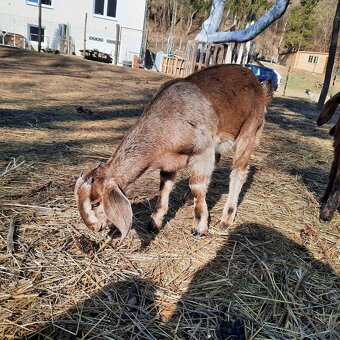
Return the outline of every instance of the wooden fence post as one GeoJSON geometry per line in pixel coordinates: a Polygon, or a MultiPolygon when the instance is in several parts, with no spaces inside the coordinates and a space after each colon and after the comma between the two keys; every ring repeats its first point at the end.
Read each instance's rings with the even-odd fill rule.
{"type": "Polygon", "coordinates": [[[119,50],[120,40],[120,25],[118,24],[116,24],[116,39],[115,44],[114,61],[114,65],[117,65],[118,61],[119,50]]]}
{"type": "Polygon", "coordinates": [[[42,5],[41,0],[39,0],[38,17],[38,52],[42,51],[41,50],[41,36],[42,26],[41,22],[42,14],[42,5]]]}
{"type": "Polygon", "coordinates": [[[87,22],[87,11],[85,15],[84,30],[84,40],[83,53],[83,57],[85,60],[86,52],[86,38],[87,22]]]}
{"type": "Polygon", "coordinates": [[[291,66],[289,66],[288,71],[286,78],[285,84],[283,92],[283,96],[285,96],[287,86],[290,72],[291,68],[291,66]]]}

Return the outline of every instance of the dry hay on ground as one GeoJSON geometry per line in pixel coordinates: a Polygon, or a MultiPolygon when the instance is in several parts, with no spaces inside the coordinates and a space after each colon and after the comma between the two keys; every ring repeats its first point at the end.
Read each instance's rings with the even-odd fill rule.
{"type": "Polygon", "coordinates": [[[134,228],[122,245],[114,242],[101,252],[86,257],[76,246],[76,238],[83,235],[100,243],[106,234],[94,234],[85,228],[78,215],[73,196],[73,186],[80,169],[86,170],[109,157],[127,129],[134,123],[148,99],[165,79],[154,73],[102,65],[62,56],[42,56],[19,50],[1,48],[0,159],[0,250],[0,338],[10,339],[24,337],[54,339],[153,339],[172,338],[187,339],[227,338],[227,334],[244,332],[247,339],[286,339],[290,338],[333,339],[339,337],[339,214],[332,223],[320,223],[318,218],[319,206],[318,200],[326,185],[332,154],[331,140],[326,130],[315,127],[316,109],[307,102],[292,98],[275,98],[267,117],[267,122],[261,145],[254,156],[248,180],[243,190],[236,223],[228,236],[219,235],[218,223],[227,195],[231,155],[223,158],[214,173],[208,196],[208,202],[211,214],[211,226],[209,236],[197,238],[190,234],[192,207],[183,205],[183,199],[188,189],[187,174],[183,172],[171,197],[171,205],[164,228],[156,235],[148,233],[145,227],[154,204],[158,186],[158,174],[152,174],[143,179],[131,194],[134,214],[134,228]],[[14,254],[6,254],[6,239],[10,221],[17,218],[14,254]]]}

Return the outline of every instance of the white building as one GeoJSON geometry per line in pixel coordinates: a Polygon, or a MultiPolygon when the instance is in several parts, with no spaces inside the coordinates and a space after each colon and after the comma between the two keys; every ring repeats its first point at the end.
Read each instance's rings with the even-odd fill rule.
{"type": "MultiPolygon", "coordinates": [[[[86,45],[86,49],[96,49],[114,56],[116,40],[116,33],[118,28],[120,43],[118,47],[118,61],[122,64],[124,60],[133,61],[134,57],[140,54],[143,42],[143,33],[145,22],[146,0],[42,0],[42,47],[55,49],[79,55],[84,46],[84,37],[85,17],[87,12],[86,45]]],[[[0,32],[4,34],[9,33],[22,35],[27,39],[27,43],[36,50],[38,45],[38,0],[0,0],[0,32]]]]}

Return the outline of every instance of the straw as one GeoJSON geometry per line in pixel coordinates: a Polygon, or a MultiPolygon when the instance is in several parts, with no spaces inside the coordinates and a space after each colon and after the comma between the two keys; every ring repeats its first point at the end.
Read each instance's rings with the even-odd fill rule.
{"type": "Polygon", "coordinates": [[[0,105],[0,232],[0,338],[8,339],[23,338],[33,334],[48,339],[174,339],[218,339],[221,332],[231,332],[240,322],[239,331],[248,339],[339,339],[340,292],[339,279],[339,214],[331,223],[320,223],[319,218],[319,200],[326,186],[332,157],[332,141],[326,128],[317,128],[315,124],[316,109],[302,99],[276,97],[270,108],[260,145],[252,157],[250,173],[242,191],[235,224],[227,232],[219,230],[219,223],[228,194],[228,186],[233,154],[223,156],[213,175],[207,198],[210,214],[210,228],[207,237],[194,237],[190,232],[193,216],[193,206],[182,205],[188,189],[189,174],[187,170],[179,172],[174,190],[170,196],[170,207],[163,226],[157,234],[148,232],[147,225],[159,187],[159,172],[153,172],[142,178],[128,194],[134,214],[133,228],[122,243],[106,236],[107,231],[96,233],[86,228],[78,212],[73,191],[80,170],[87,171],[97,165],[98,160],[106,161],[137,118],[148,99],[166,79],[158,74],[82,61],[75,58],[35,54],[15,49],[0,48],[0,57],[7,55],[2,69],[3,95],[7,102],[0,105]],[[15,253],[6,253],[9,228],[16,216],[20,217],[20,226],[15,233],[15,253]],[[75,240],[82,236],[99,247],[89,257],[79,250],[75,240]],[[82,105],[84,112],[76,111],[82,105]]]}

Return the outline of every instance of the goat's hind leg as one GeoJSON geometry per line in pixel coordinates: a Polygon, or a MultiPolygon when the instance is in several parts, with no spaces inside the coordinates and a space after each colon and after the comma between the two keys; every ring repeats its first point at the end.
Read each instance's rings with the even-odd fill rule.
{"type": "Polygon", "coordinates": [[[148,226],[150,230],[157,230],[162,226],[164,217],[168,210],[170,192],[172,191],[176,175],[175,171],[170,172],[164,171],[160,171],[160,193],[158,197],[154,212],[153,212],[149,221],[149,225],[148,226]]]}
{"type": "Polygon", "coordinates": [[[240,167],[233,167],[230,177],[229,190],[228,199],[223,211],[221,222],[221,228],[225,229],[232,225],[233,222],[236,215],[239,196],[243,185],[246,180],[248,172],[248,164],[245,164],[240,167]]]}
{"type": "Polygon", "coordinates": [[[204,153],[200,155],[196,155],[190,162],[192,167],[192,173],[191,178],[189,184],[194,201],[194,220],[192,230],[192,235],[202,235],[206,234],[208,230],[209,214],[207,205],[206,200],[206,195],[210,181],[211,175],[214,169],[215,157],[215,149],[207,149],[204,153]]]}
{"type": "Polygon", "coordinates": [[[227,202],[223,210],[221,221],[221,228],[224,229],[228,228],[233,222],[236,215],[239,196],[243,185],[247,178],[250,158],[255,148],[259,142],[259,138],[263,129],[264,121],[256,125],[251,123],[249,127],[244,126],[246,132],[240,135],[236,143],[236,148],[232,167],[232,171],[230,175],[229,192],[227,202]]]}

